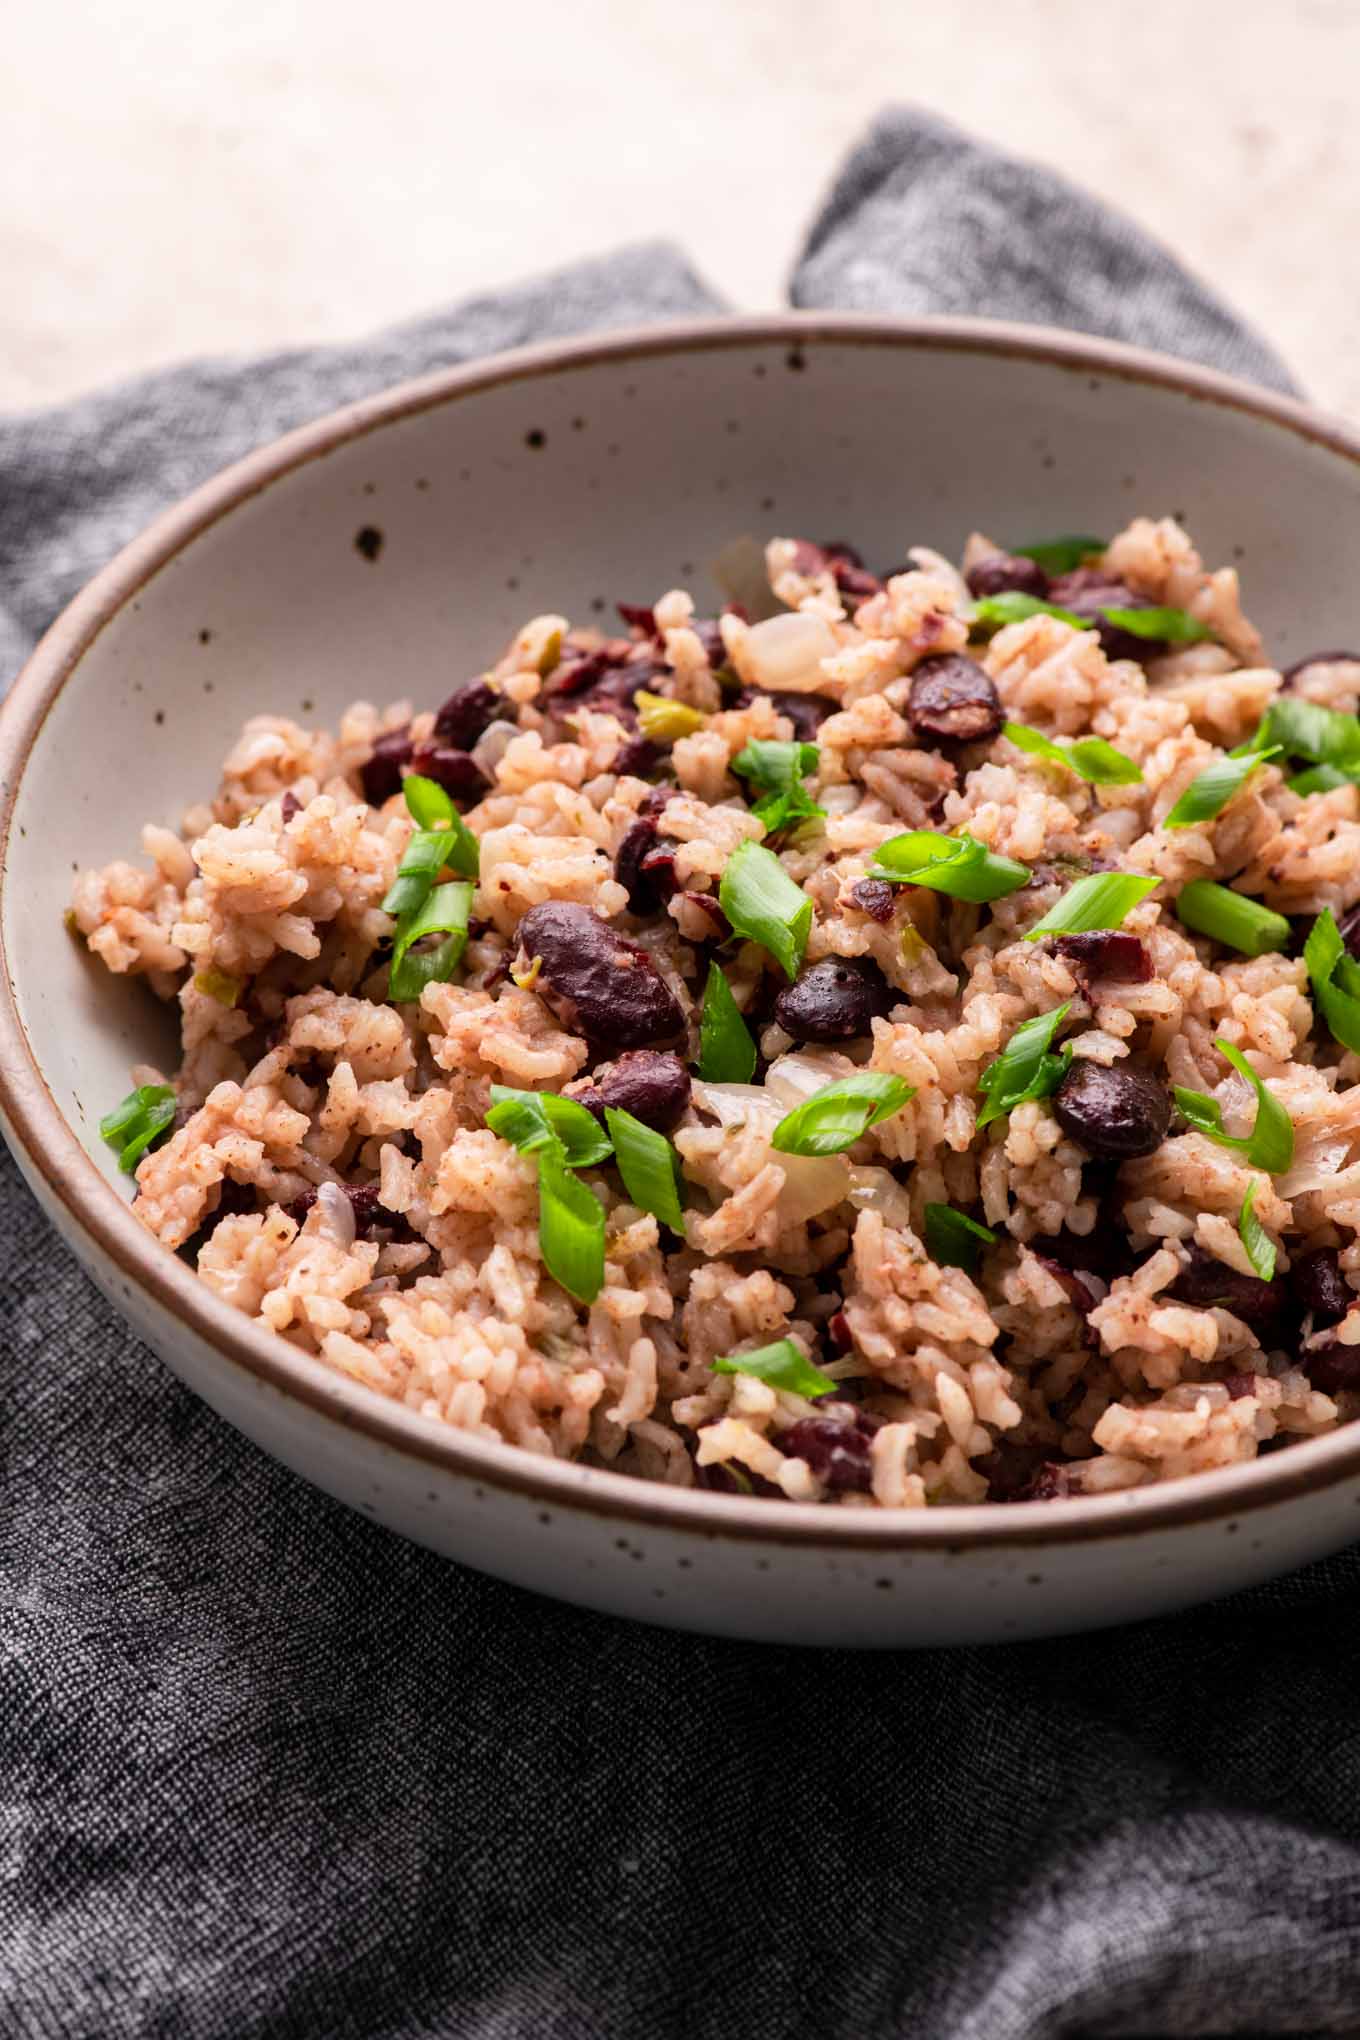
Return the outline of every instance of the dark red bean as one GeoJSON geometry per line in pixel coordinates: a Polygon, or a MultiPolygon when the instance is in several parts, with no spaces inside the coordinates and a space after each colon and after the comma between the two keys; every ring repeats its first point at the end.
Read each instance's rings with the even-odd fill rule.
{"type": "Polygon", "coordinates": [[[832,1343],[838,1352],[845,1353],[853,1350],[854,1341],[847,1315],[842,1311],[836,1311],[828,1321],[828,1333],[832,1343]]]}
{"type": "Polygon", "coordinates": [[[534,989],[564,1025],[606,1048],[624,1049],[673,1040],[684,1031],[684,1013],[650,953],[609,926],[587,907],[567,902],[548,902],[530,909],[519,925],[519,942],[525,971],[537,957],[541,965],[534,989]]]}
{"type": "Polygon", "coordinates": [[[1283,690],[1290,690],[1301,677],[1312,667],[1343,663],[1360,665],[1360,652],[1339,649],[1312,652],[1294,663],[1283,672],[1282,684],[1283,690]]]}
{"type": "Polygon", "coordinates": [[[1121,1161],[1153,1153],[1167,1137],[1172,1115],[1172,1099],[1164,1084],[1152,1073],[1136,1069],[1108,1068],[1087,1059],[1075,1059],[1053,1096],[1053,1111],[1061,1127],[1090,1154],[1099,1158],[1121,1161]]]}
{"type": "Polygon", "coordinates": [[[1024,1490],[1015,1497],[1018,1502],[1043,1502],[1069,1498],[1079,1491],[1074,1488],[1070,1472],[1065,1465],[1050,1460],[1043,1463],[1024,1490]]]}
{"type": "Polygon", "coordinates": [[[654,815],[641,814],[629,827],[621,841],[614,862],[615,877],[627,893],[631,911],[641,916],[658,911],[663,902],[656,864],[649,873],[643,870],[644,860],[658,848],[658,831],[654,815]]]}
{"type": "Polygon", "coordinates": [[[491,782],[467,751],[430,743],[416,747],[411,760],[413,772],[436,782],[449,794],[458,808],[463,809],[478,803],[490,789],[491,782]]]}
{"type": "Polygon", "coordinates": [[[860,1409],[851,1417],[820,1416],[801,1419],[774,1440],[786,1456],[802,1458],[832,1492],[870,1492],[872,1484],[871,1440],[881,1421],[860,1409]]]}
{"type": "Polygon", "coordinates": [[[1073,964],[1078,976],[1086,985],[1143,983],[1151,981],[1154,975],[1152,960],[1142,940],[1128,932],[1107,930],[1085,932],[1057,938],[1055,945],[1056,951],[1073,964]]]}
{"type": "Polygon", "coordinates": [[[378,738],[368,759],[360,770],[360,779],[365,799],[372,807],[380,807],[401,789],[402,767],[410,763],[413,747],[408,725],[385,733],[378,738]]]}
{"type": "Polygon", "coordinates": [[[1047,1447],[1001,1437],[988,1453],[973,1460],[972,1465],[989,1483],[989,1499],[998,1502],[1015,1502],[1029,1497],[1029,1491],[1047,1462],[1047,1447]]]}
{"type": "Polygon", "coordinates": [[[465,683],[453,692],[437,711],[435,721],[435,736],[440,744],[469,752],[492,722],[503,716],[508,720],[513,719],[513,708],[485,680],[477,679],[465,683]]]}
{"type": "MultiPolygon", "coordinates": [[[[1119,1276],[1130,1273],[1136,1264],[1126,1234],[1115,1211],[1102,1206],[1095,1229],[1089,1235],[1077,1235],[1064,1230],[1057,1235],[1041,1236],[1029,1241],[1030,1249],[1042,1258],[1077,1274],[1094,1275],[1108,1284],[1119,1276]]],[[[1102,1165],[1093,1163],[1086,1166],[1086,1190],[1091,1190],[1102,1165]]]]}
{"type": "Polygon", "coordinates": [[[1313,1313],[1316,1328],[1332,1323],[1345,1316],[1356,1299],[1341,1270],[1338,1251],[1323,1247],[1294,1261],[1287,1278],[1289,1291],[1301,1311],[1313,1313]]]}
{"type": "Polygon", "coordinates": [[[810,967],[793,983],[779,992],[774,1009],[776,1022],[797,1041],[825,1043],[842,1041],[869,1033],[874,1017],[886,1018],[897,998],[878,967],[870,959],[831,957],[810,967]]]}
{"type": "Polygon", "coordinates": [[[895,888],[885,880],[864,878],[856,881],[851,890],[851,897],[855,906],[876,922],[882,924],[890,922],[893,916],[895,900],[895,888]]]}
{"type": "Polygon", "coordinates": [[[718,1463],[702,1465],[695,1459],[695,1485],[710,1492],[734,1495],[753,1495],[776,1500],[785,1500],[781,1489],[761,1476],[744,1467],[740,1469],[740,1478],[725,1465],[718,1463]]]}
{"type": "Polygon", "coordinates": [[[1113,576],[1102,566],[1078,568],[1052,581],[1047,599],[1081,617],[1095,619],[1099,638],[1108,658],[1146,662],[1168,649],[1164,640],[1141,638],[1107,621],[1101,612],[1108,608],[1127,610],[1149,609],[1157,605],[1113,576]]]}
{"type": "Polygon", "coordinates": [[[641,1049],[628,1052],[611,1064],[601,1065],[593,1074],[588,1087],[568,1093],[603,1121],[606,1108],[625,1110],[656,1131],[669,1134],[683,1116],[691,1096],[691,1077],[683,1061],[674,1052],[641,1049]]]}
{"type": "Polygon", "coordinates": [[[1223,1308],[1238,1317],[1252,1329],[1267,1336],[1276,1328],[1287,1301],[1283,1283],[1266,1283],[1217,1261],[1195,1243],[1188,1248],[1188,1260],[1165,1293],[1169,1299],[1200,1308],[1223,1308]]]}
{"type": "Polygon", "coordinates": [[[968,569],[964,578],[971,594],[979,598],[991,596],[1006,592],[1018,592],[1041,598],[1047,597],[1049,583],[1047,574],[1038,562],[998,550],[985,556],[968,569]]]}
{"type": "Polygon", "coordinates": [[[662,751],[653,741],[637,733],[626,739],[611,760],[609,769],[617,774],[646,778],[658,769],[662,758],[662,751]]]}
{"type": "Polygon", "coordinates": [[[700,640],[710,669],[716,672],[727,664],[727,654],[718,620],[692,618],[689,627],[700,640]]]}
{"type": "Polygon", "coordinates": [[[652,607],[618,602],[616,606],[618,613],[625,625],[639,632],[646,638],[655,638],[658,634],[655,614],[652,607]]]}
{"type": "Polygon", "coordinates": [[[1238,1371],[1224,1376],[1222,1383],[1233,1401],[1256,1394],[1256,1377],[1251,1371],[1238,1371]]]}
{"type": "Polygon", "coordinates": [[[281,804],[281,819],[285,825],[298,814],[302,811],[302,803],[291,789],[286,789],[282,797],[281,804]]]}
{"type": "Polygon", "coordinates": [[[1306,1347],[1299,1353],[1299,1363],[1311,1385],[1329,1395],[1360,1390],[1360,1345],[1344,1345],[1334,1334],[1329,1334],[1318,1347],[1306,1347]]]}
{"type": "Polygon", "coordinates": [[[922,660],[913,671],[906,709],[907,718],[917,739],[928,746],[937,741],[972,742],[996,736],[1004,723],[1004,713],[994,682],[976,662],[960,653],[945,653],[922,660]]]}

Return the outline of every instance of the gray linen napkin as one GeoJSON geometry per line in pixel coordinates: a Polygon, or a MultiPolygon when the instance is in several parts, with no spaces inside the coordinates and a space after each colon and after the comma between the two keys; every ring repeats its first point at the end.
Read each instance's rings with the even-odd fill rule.
{"type": "MultiPolygon", "coordinates": [[[[432,1558],[316,1494],[231,1433],[135,1347],[47,1228],[4,1155],[0,1162],[0,2032],[21,2040],[617,2040],[793,2040],[1050,2040],[1050,2036],[1338,2034],[1360,2023],[1360,1568],[1353,1554],[1186,1618],[1060,1643],[889,1657],[758,1649],[647,1630],[553,1605],[432,1558]]],[[[397,377],[543,335],[712,309],[713,298],[676,253],[637,248],[347,348],[190,367],[0,427],[0,601],[12,659],[92,570],[156,510],[251,443],[397,377]]],[[[1061,181],[906,110],[884,116],[842,172],[792,280],[796,303],[1006,312],[1135,337],[1284,384],[1280,364],[1160,248],[1061,181]]]]}

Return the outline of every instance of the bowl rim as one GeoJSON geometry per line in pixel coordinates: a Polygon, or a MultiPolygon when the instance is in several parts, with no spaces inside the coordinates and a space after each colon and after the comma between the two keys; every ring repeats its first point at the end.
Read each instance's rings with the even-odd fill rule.
{"type": "MultiPolygon", "coordinates": [[[[547,1457],[445,1427],[348,1379],[232,1310],[143,1229],[89,1155],[52,1095],[20,1016],[13,981],[23,965],[9,953],[0,913],[0,1108],[19,1161],[97,1254],[145,1291],[153,1304],[259,1390],[270,1390],[411,1462],[502,1493],[644,1529],[700,1532],[708,1539],[889,1556],[924,1551],[1033,1551],[1198,1525],[1319,1492],[1360,1475],[1360,1422],[1257,1460],[1173,1481],[1083,1499],[1069,1508],[950,1504],[922,1511],[872,1511],[724,1496],[547,1457]]],[[[781,312],[672,321],[533,345],[421,376],[346,405],[253,450],[164,511],[86,584],[43,635],[0,707],[0,876],[7,866],[13,817],[22,776],[52,706],[107,623],[180,552],[243,503],[299,469],[390,424],[511,384],[662,355],[781,346],[799,351],[819,344],[978,354],[1139,385],[1232,410],[1340,455],[1360,469],[1360,432],[1314,408],[1204,367],[1113,341],[1037,326],[972,318],[909,318],[870,313],[781,312]]]]}

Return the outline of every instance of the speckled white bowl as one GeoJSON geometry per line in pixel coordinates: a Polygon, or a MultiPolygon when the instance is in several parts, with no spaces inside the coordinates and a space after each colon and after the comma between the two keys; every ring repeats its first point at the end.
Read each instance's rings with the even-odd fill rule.
{"type": "Polygon", "coordinates": [[[224,1417],[305,1477],[413,1539],[502,1577],[598,1608],[725,1635],[882,1646],[999,1639],[1113,1623],[1224,1593],[1339,1547],[1360,1532],[1360,1426],[1219,1475],[1080,1503],[873,1514],[680,1492],[519,1453],[438,1428],[350,1383],[241,1319],[141,1230],[95,1126],[137,1059],[166,1060],[168,1023],[141,985],[112,979],[60,930],[72,867],[129,853],[146,818],[169,822],[208,783],[244,716],[266,708],[326,722],[355,696],[434,701],[493,654],[527,612],[556,608],[583,617],[680,582],[713,597],[707,563],[738,534],[845,532],[881,561],[922,540],[955,551],[974,523],[1002,535],[1117,528],[1135,509],[1182,514],[1213,558],[1242,563],[1252,612],[1280,661],[1356,635],[1352,536],[1360,520],[1360,441],[1293,405],[1179,364],[1054,334],[971,323],[781,317],[679,327],[510,355],[357,404],[250,457],[171,511],[94,581],[44,639],[0,716],[0,1108],[26,1178],[85,1266],[141,1337],[224,1417]]]}

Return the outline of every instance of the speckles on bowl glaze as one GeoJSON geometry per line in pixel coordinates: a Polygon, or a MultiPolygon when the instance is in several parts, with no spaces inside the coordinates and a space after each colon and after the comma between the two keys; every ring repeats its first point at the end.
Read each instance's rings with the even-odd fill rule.
{"type": "Polygon", "coordinates": [[[539,451],[546,447],[547,437],[543,429],[536,427],[527,431],[524,436],[524,443],[529,450],[539,451]]]}
{"type": "Polygon", "coordinates": [[[385,534],[379,527],[372,525],[364,525],[356,533],[353,541],[354,547],[361,557],[371,564],[377,562],[385,543],[385,534]]]}
{"type": "Polygon", "coordinates": [[[214,633],[210,627],[201,627],[198,632],[198,642],[202,645],[207,645],[212,641],[214,633]]]}

